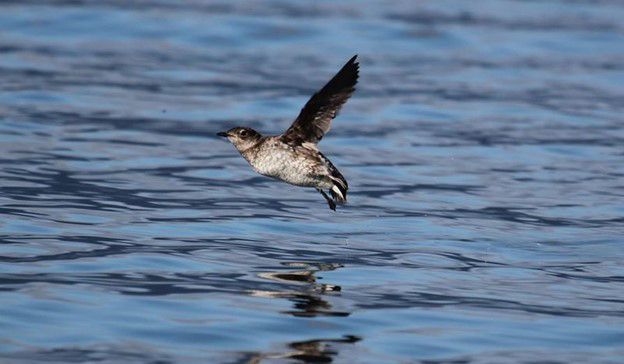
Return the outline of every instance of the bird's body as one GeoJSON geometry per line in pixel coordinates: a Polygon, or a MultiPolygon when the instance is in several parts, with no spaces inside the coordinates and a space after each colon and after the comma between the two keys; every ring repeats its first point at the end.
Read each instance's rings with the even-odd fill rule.
{"type": "Polygon", "coordinates": [[[317,149],[317,144],[329,129],[330,122],[336,115],[340,108],[352,94],[358,77],[358,65],[354,56],[322,89],[311,97],[289,129],[280,135],[272,136],[262,136],[251,128],[237,127],[217,135],[227,137],[256,172],[298,186],[315,188],[324,196],[333,211],[336,207],[336,203],[342,204],[346,203],[348,183],[335,166],[317,149]],[[328,197],[324,190],[329,190],[332,198],[328,197]]]}
{"type": "MultiPolygon", "coordinates": [[[[314,145],[304,146],[291,146],[282,142],[275,135],[264,139],[255,148],[251,148],[240,154],[247,160],[255,171],[263,175],[275,178],[294,185],[309,187],[320,187],[319,183],[325,182],[323,177],[329,174],[328,166],[320,157],[319,151],[314,145]]],[[[329,189],[332,186],[322,186],[329,189]]]]}

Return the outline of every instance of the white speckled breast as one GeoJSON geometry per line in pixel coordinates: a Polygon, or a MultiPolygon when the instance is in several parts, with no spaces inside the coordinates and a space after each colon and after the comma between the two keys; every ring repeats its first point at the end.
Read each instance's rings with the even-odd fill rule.
{"type": "Polygon", "coordinates": [[[310,187],[331,188],[331,180],[327,177],[328,173],[327,167],[323,165],[317,151],[303,147],[298,147],[294,149],[276,139],[271,138],[264,143],[255,147],[253,151],[246,151],[243,155],[247,160],[255,171],[263,175],[278,179],[294,185],[310,187]]]}

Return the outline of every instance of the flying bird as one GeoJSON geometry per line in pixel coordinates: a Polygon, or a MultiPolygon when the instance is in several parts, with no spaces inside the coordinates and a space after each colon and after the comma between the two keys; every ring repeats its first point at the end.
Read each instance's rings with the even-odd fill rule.
{"type": "Polygon", "coordinates": [[[343,104],[353,95],[358,78],[359,63],[355,54],[328,83],[310,98],[292,124],[284,133],[273,136],[264,136],[249,127],[236,127],[216,134],[228,139],[257,173],[299,186],[316,188],[326,200],[330,209],[336,211],[336,204],[345,204],[347,200],[348,182],[330,160],[319,151],[317,144],[330,129],[331,120],[335,118],[343,104]],[[326,194],[325,190],[329,191],[331,198],[326,194]]]}

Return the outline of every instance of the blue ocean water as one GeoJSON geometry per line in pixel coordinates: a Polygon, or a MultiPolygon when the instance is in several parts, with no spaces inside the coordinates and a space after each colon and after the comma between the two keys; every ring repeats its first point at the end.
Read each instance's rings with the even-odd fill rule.
{"type": "Polygon", "coordinates": [[[0,11],[0,363],[621,363],[624,356],[624,187],[624,3],[617,0],[507,0],[252,2],[208,1],[4,1],[0,11]],[[354,54],[359,54],[361,76],[358,89],[319,146],[349,180],[349,204],[332,213],[317,192],[280,183],[254,173],[232,147],[214,133],[244,124],[267,134],[283,132],[309,97],[354,54]]]}

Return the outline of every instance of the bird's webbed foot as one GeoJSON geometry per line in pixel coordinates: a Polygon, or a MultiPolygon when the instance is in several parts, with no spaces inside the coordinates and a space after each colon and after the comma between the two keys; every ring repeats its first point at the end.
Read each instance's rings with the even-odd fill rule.
{"type": "Polygon", "coordinates": [[[317,191],[319,191],[323,196],[326,200],[331,210],[336,211],[336,204],[322,189],[318,189],[317,187],[317,191]]]}

